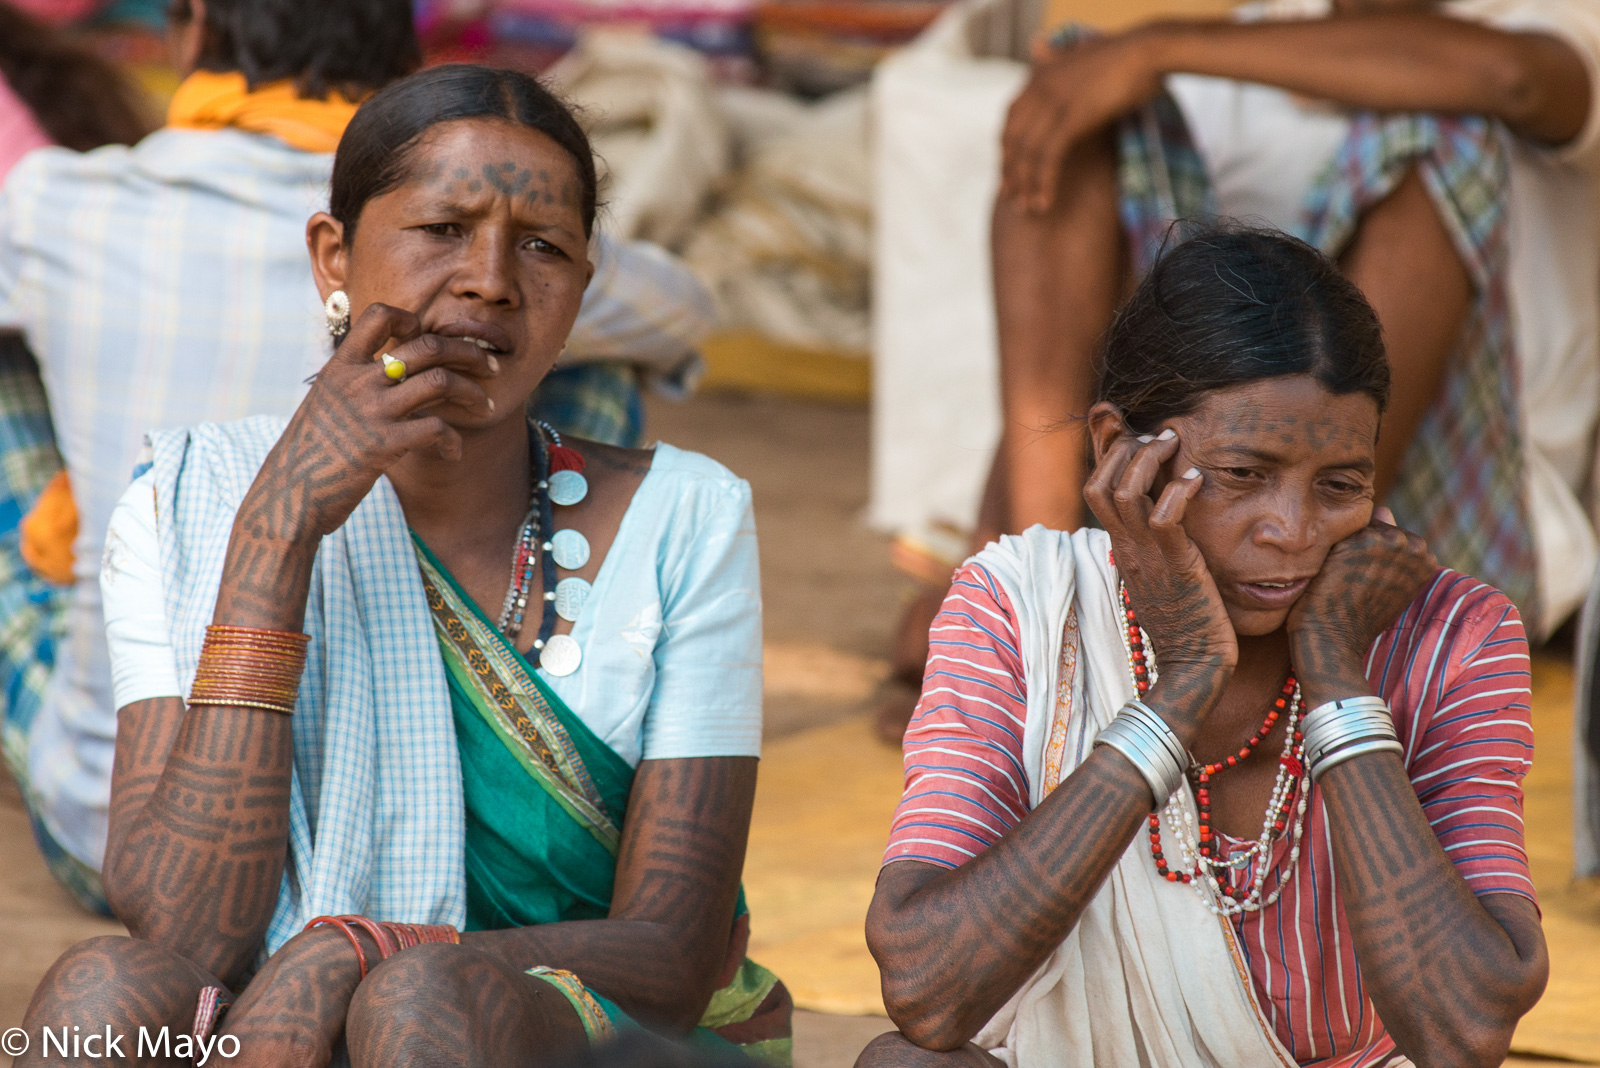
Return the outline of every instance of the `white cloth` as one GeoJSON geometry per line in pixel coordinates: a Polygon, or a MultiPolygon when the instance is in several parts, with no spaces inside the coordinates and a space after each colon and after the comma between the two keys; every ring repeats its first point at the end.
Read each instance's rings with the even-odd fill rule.
{"type": "MultiPolygon", "coordinates": [[[[1262,1017],[1227,922],[1206,910],[1191,887],[1161,879],[1142,851],[1144,834],[1138,834],[1086,907],[1073,931],[974,1039],[1013,1068],[1091,1068],[1098,1065],[1142,1065],[1151,1068],[1294,1068],[1296,1063],[1262,1017]]],[[[1123,625],[1107,533],[1086,528],[1071,535],[1037,526],[988,546],[976,558],[1002,587],[1016,616],[1028,704],[1023,749],[1031,806],[1044,799],[1046,754],[1056,716],[1061,647],[1069,615],[1075,612],[1079,642],[1061,771],[1063,777],[1087,757],[1094,737],[1134,694],[1121,634],[1123,625]]],[[[1181,796],[1192,809],[1193,799],[1186,785],[1181,796]]]]}
{"type": "MultiPolygon", "coordinates": [[[[1551,150],[1513,139],[1509,199],[1509,297],[1521,385],[1528,492],[1537,552],[1540,619],[1532,622],[1534,631],[1546,636],[1582,603],[1600,553],[1593,524],[1600,514],[1586,508],[1600,416],[1600,5],[1590,0],[1452,0],[1440,10],[1505,30],[1546,32],[1570,44],[1589,70],[1591,98],[1587,125],[1570,143],[1551,150]]],[[[1223,215],[1298,232],[1306,194],[1345,140],[1350,122],[1341,109],[1266,86],[1192,75],[1175,75],[1166,79],[1206,165],[1223,215]]],[[[1322,0],[1287,0],[1251,7],[1251,17],[1308,17],[1325,12],[1322,0]]]]}
{"type": "MultiPolygon", "coordinates": [[[[10,173],[0,194],[0,330],[20,330],[38,360],[79,515],[72,600],[51,679],[28,738],[28,783],[49,832],[77,858],[97,869],[103,856],[116,721],[98,580],[106,525],[134,469],[146,432],[260,414],[289,415],[330,350],[305,245],[305,221],[326,206],[333,156],[298,151],[271,137],[233,130],[205,131],[167,128],[131,147],[113,146],[82,154],[49,147],[29,154],[10,173]]],[[[694,348],[709,331],[714,313],[709,295],[683,266],[659,250],[600,238],[590,250],[597,268],[569,340],[564,362],[621,358],[668,376],[695,371],[694,348]]]]}
{"type": "MultiPolygon", "coordinates": [[[[578,671],[559,678],[539,669],[540,678],[604,741],[633,766],[643,759],[761,755],[761,611],[756,540],[748,484],[706,457],[663,444],[656,447],[650,470],[634,496],[572,633],[585,653],[578,671]]],[[[184,694],[167,615],[159,552],[154,470],[135,479],[112,515],[101,581],[117,708],[142,700],[184,694]]]]}
{"type": "Polygon", "coordinates": [[[1026,47],[1043,13],[1043,0],[963,0],[950,6],[917,41],[887,58],[874,73],[870,100],[873,140],[872,359],[873,363],[871,495],[867,519],[882,530],[923,533],[942,524],[970,530],[1000,427],[997,342],[990,259],[990,219],[1000,173],[1000,128],[1007,106],[1026,81],[1026,47]]]}

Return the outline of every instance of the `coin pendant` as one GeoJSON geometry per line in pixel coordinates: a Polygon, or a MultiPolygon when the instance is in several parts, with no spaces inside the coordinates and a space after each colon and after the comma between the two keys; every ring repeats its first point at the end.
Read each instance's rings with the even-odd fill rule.
{"type": "Polygon", "coordinates": [[[589,561],[591,550],[587,539],[579,530],[568,528],[556,531],[551,540],[551,553],[556,564],[563,569],[574,570],[581,568],[589,561]]]}
{"type": "Polygon", "coordinates": [[[588,491],[587,481],[584,475],[577,471],[568,469],[552,473],[548,480],[548,493],[553,504],[563,506],[575,505],[585,499],[588,491]]]}
{"type": "Polygon", "coordinates": [[[546,643],[540,655],[540,667],[552,676],[563,677],[572,674],[578,667],[582,659],[581,647],[570,635],[554,635],[546,643]]]}
{"type": "Polygon", "coordinates": [[[569,621],[576,621],[592,589],[591,584],[583,578],[574,576],[563,579],[556,584],[555,593],[555,610],[560,617],[569,621]]]}

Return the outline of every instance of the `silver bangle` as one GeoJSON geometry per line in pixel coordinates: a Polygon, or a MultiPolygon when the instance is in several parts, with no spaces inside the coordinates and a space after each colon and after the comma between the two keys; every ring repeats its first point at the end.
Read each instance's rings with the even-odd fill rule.
{"type": "Polygon", "coordinates": [[[1119,752],[1135,766],[1150,787],[1153,799],[1153,808],[1164,804],[1181,785],[1188,762],[1187,751],[1161,717],[1141,701],[1135,700],[1129,702],[1095,738],[1094,747],[1108,746],[1119,752]]]}
{"type": "Polygon", "coordinates": [[[1363,737],[1376,736],[1396,737],[1391,720],[1387,713],[1362,711],[1344,715],[1321,723],[1315,732],[1304,732],[1306,758],[1313,763],[1343,745],[1363,737]]]}
{"type": "Polygon", "coordinates": [[[1355,757],[1377,752],[1391,752],[1403,755],[1403,748],[1397,739],[1378,737],[1357,742],[1328,754],[1311,769],[1311,776],[1314,782],[1330,769],[1355,757]]]}
{"type": "Polygon", "coordinates": [[[1375,696],[1362,696],[1335,700],[1319,706],[1306,715],[1302,728],[1305,761],[1314,782],[1328,768],[1355,756],[1377,751],[1401,751],[1387,703],[1375,696]]]}
{"type": "Polygon", "coordinates": [[[1138,698],[1132,698],[1127,703],[1123,711],[1143,723],[1147,729],[1162,745],[1164,750],[1177,766],[1180,774],[1193,762],[1190,754],[1160,715],[1148,705],[1138,698]]]}

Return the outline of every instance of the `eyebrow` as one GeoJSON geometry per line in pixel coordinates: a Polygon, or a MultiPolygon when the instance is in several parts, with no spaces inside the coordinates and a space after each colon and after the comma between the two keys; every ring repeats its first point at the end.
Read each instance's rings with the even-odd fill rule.
{"type": "MultiPolygon", "coordinates": [[[[1215,453],[1226,453],[1246,457],[1269,464],[1280,465],[1285,462],[1282,456],[1272,452],[1235,444],[1227,444],[1213,447],[1215,453]]],[[[1375,472],[1375,461],[1368,458],[1359,458],[1323,464],[1319,470],[1336,469],[1350,469],[1366,473],[1375,472]]]]}

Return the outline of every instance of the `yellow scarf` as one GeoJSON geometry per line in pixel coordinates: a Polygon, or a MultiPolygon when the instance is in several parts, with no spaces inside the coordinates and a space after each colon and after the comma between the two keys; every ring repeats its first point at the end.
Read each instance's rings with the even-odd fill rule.
{"type": "Polygon", "coordinates": [[[304,152],[333,153],[345,128],[359,105],[332,91],[326,100],[300,98],[292,80],[274,82],[250,91],[241,71],[221,73],[201,70],[189,75],[180,85],[169,106],[167,124],[172,127],[209,130],[231,127],[251,132],[271,135],[304,152]]]}

